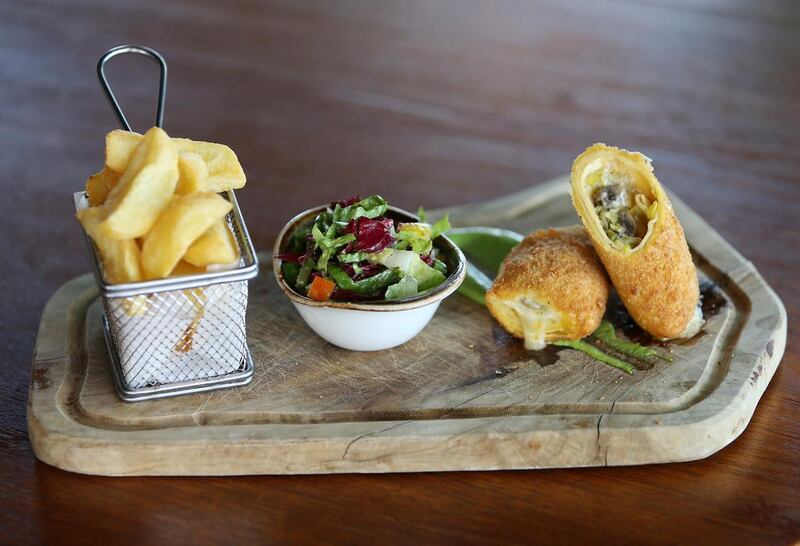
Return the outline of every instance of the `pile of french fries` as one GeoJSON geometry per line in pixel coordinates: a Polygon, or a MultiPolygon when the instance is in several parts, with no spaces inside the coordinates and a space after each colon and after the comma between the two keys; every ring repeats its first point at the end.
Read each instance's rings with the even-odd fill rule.
{"type": "Polygon", "coordinates": [[[204,272],[209,266],[230,264],[239,260],[239,250],[225,218],[233,206],[218,193],[244,187],[246,179],[235,153],[225,145],[169,137],[164,130],[153,126],[145,135],[119,130],[111,131],[106,137],[105,167],[86,181],[86,192],[90,206],[77,212],[77,218],[98,249],[106,282],[111,284],[128,283],[204,272]]]}

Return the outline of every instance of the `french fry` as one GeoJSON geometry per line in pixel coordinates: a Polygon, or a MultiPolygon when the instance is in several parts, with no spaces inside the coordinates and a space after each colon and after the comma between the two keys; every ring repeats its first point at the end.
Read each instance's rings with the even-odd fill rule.
{"type": "Polygon", "coordinates": [[[187,195],[193,193],[197,193],[206,191],[208,176],[208,169],[202,156],[193,152],[179,152],[178,157],[179,177],[176,189],[176,193],[180,195],[187,195]]]}
{"type": "Polygon", "coordinates": [[[197,141],[181,138],[174,139],[179,151],[197,153],[203,158],[208,170],[208,177],[205,190],[217,193],[233,189],[239,189],[245,186],[246,178],[237,156],[230,147],[221,144],[197,141]]]}
{"type": "Polygon", "coordinates": [[[150,230],[145,236],[142,251],[142,266],[145,279],[163,278],[171,273],[193,242],[197,239],[215,223],[224,217],[232,208],[231,203],[215,193],[207,192],[174,197],[160,215],[150,230]]]}
{"type": "MultiPolygon", "coordinates": [[[[208,177],[205,191],[220,192],[243,187],[246,182],[246,177],[236,155],[230,147],[222,144],[198,141],[182,138],[173,138],[178,152],[191,152],[201,156],[207,167],[208,177]]],[[[142,136],[137,133],[119,130],[113,130],[106,135],[106,167],[115,172],[123,172],[132,158],[133,152],[142,136]]]]}
{"type": "Polygon", "coordinates": [[[140,260],[140,250],[134,239],[118,240],[107,237],[101,228],[104,210],[95,206],[77,211],[76,215],[85,230],[97,247],[100,254],[106,281],[112,284],[135,282],[141,281],[143,278],[140,260]]]}
{"type": "Polygon", "coordinates": [[[204,233],[191,245],[183,256],[183,260],[197,267],[205,267],[212,264],[229,264],[239,258],[239,250],[225,219],[223,217],[204,233]]]}
{"type": "Polygon", "coordinates": [[[138,133],[121,130],[114,130],[106,134],[105,141],[105,152],[106,156],[105,163],[106,168],[115,172],[120,173],[124,172],[130,160],[134,150],[141,140],[142,136],[138,133]]]}
{"type": "Polygon", "coordinates": [[[100,171],[89,178],[86,183],[85,189],[89,202],[90,206],[94,207],[102,205],[110,192],[116,185],[120,177],[119,174],[105,168],[100,171]]]}
{"type": "Polygon", "coordinates": [[[107,237],[120,240],[136,238],[147,233],[170,201],[178,180],[178,168],[177,151],[174,143],[162,129],[153,126],[144,136],[135,147],[128,163],[117,184],[111,191],[102,207],[105,211],[106,216],[100,227],[107,237]]]}
{"type": "Polygon", "coordinates": [[[195,266],[185,261],[181,260],[175,267],[170,274],[170,277],[176,277],[199,274],[205,272],[205,268],[195,266]]]}
{"type": "Polygon", "coordinates": [[[205,307],[208,301],[208,297],[202,287],[193,289],[183,290],[182,293],[191,304],[193,306],[194,316],[190,323],[184,330],[180,338],[173,348],[174,352],[187,353],[193,348],[193,339],[199,327],[205,312],[205,307]]]}
{"type": "MultiPolygon", "coordinates": [[[[107,237],[101,228],[104,212],[101,207],[92,207],[78,210],[76,216],[87,233],[94,242],[99,252],[104,276],[106,281],[111,284],[115,284],[137,282],[143,279],[141,264],[141,255],[139,246],[134,239],[118,240],[107,237]]],[[[144,295],[122,298],[122,305],[127,315],[132,316],[144,313],[148,307],[148,298],[144,295]]]]}

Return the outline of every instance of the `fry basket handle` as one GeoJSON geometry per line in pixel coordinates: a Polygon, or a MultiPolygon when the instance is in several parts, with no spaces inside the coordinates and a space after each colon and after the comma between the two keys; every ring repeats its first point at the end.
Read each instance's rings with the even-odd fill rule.
{"type": "Polygon", "coordinates": [[[102,88],[123,129],[131,131],[131,127],[118,102],[107,80],[104,69],[108,61],[115,56],[128,53],[140,54],[148,57],[159,65],[160,73],[159,92],[155,122],[155,126],[162,127],[163,123],[164,106],[167,80],[167,64],[162,55],[152,48],[136,45],[120,45],[110,49],[100,57],[97,67],[97,75],[102,88]]]}

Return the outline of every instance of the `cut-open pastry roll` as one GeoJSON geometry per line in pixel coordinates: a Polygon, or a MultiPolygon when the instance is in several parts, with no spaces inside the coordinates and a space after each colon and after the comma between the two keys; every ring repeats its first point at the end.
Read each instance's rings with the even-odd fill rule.
{"type": "Polygon", "coordinates": [[[504,260],[492,287],[486,294],[486,304],[491,313],[509,333],[524,340],[527,349],[542,349],[547,343],[562,340],[575,340],[587,336],[597,328],[603,317],[609,292],[609,283],[601,264],[584,229],[578,226],[537,231],[527,236],[504,260]]]}
{"type": "Polygon", "coordinates": [[[573,165],[571,177],[571,194],[573,203],[613,283],[632,318],[648,333],[661,339],[690,337],[697,333],[703,322],[699,304],[698,278],[683,231],[675,215],[668,197],[654,174],[650,159],[642,154],[596,143],[578,156],[573,165]]]}

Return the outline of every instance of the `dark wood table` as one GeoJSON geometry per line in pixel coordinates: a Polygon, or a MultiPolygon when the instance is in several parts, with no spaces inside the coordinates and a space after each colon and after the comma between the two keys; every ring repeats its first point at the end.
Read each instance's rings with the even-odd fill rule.
{"type": "MultiPolygon", "coordinates": [[[[800,538],[800,332],[794,319],[800,312],[800,212],[800,8],[792,0],[563,1],[230,2],[158,1],[73,2],[19,0],[0,3],[0,247],[4,268],[0,300],[2,375],[0,382],[0,543],[361,543],[394,544],[444,543],[789,544],[800,538]],[[758,267],[784,301],[790,318],[787,353],[745,433],[729,447],[703,461],[658,466],[517,472],[283,477],[109,479],[69,474],[36,461],[28,442],[25,415],[33,342],[43,304],[60,284],[90,268],[69,194],[101,165],[104,133],[117,125],[94,79],[95,61],[106,48],[124,42],[143,43],[161,50],[171,65],[165,127],[173,134],[224,142],[236,149],[250,179],[240,198],[258,248],[267,249],[284,221],[294,212],[335,197],[379,192],[401,207],[441,206],[492,198],[567,172],[576,153],[598,140],[640,150],[653,158],[660,178],[758,267]]],[[[119,59],[108,71],[136,128],[146,129],[153,117],[155,68],[144,60],[119,59]]]]}

